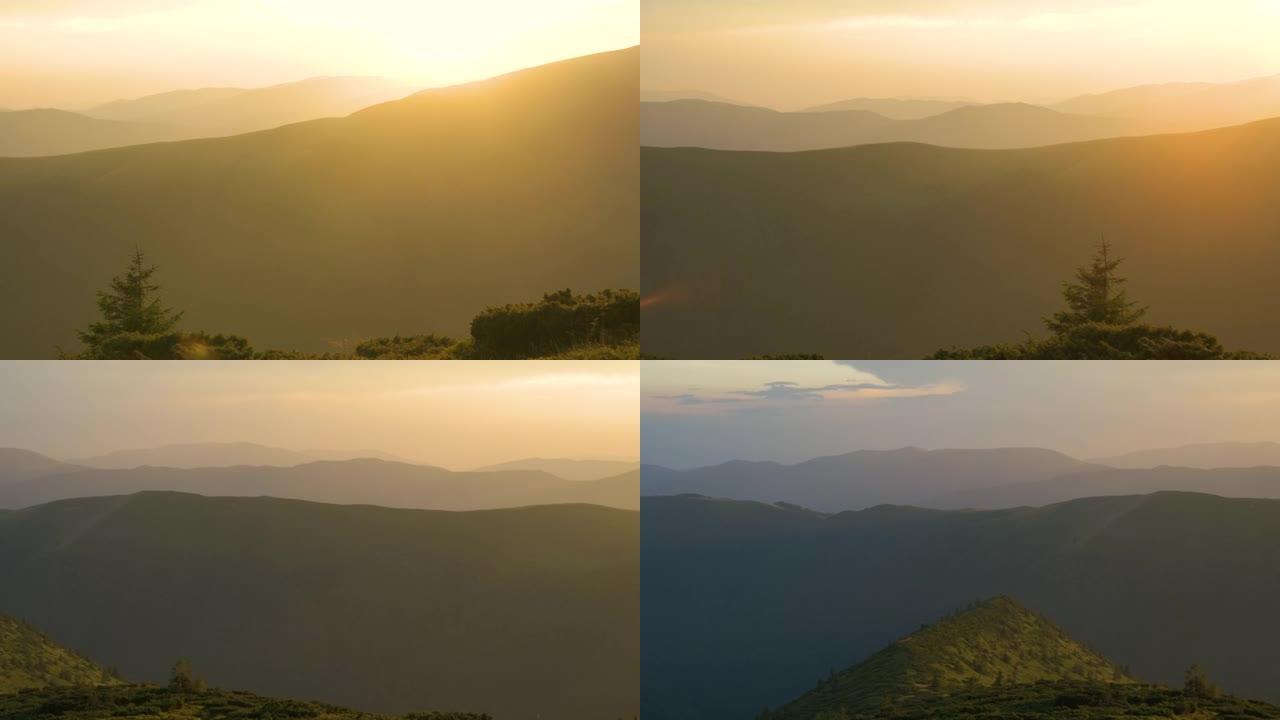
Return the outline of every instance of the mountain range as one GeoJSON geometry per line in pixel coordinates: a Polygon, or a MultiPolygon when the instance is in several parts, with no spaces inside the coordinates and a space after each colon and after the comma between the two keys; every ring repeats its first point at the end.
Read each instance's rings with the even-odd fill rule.
{"type": "Polygon", "coordinates": [[[479,512],[442,512],[331,505],[266,498],[209,498],[175,493],[143,493],[127,496],[76,499],[0,514],[0,611],[27,620],[64,645],[134,681],[166,683],[175,658],[186,658],[209,685],[282,698],[303,698],[376,712],[407,712],[424,708],[485,713],[509,719],[628,717],[638,711],[639,519],[637,512],[569,505],[479,512]]]}
{"type": "MultiPolygon", "coordinates": [[[[778,708],[829,680],[834,670],[866,661],[887,644],[977,599],[1007,594],[1035,612],[1053,618],[1066,634],[1143,680],[1180,687],[1187,667],[1200,663],[1227,693],[1270,701],[1280,698],[1273,680],[1279,668],[1274,650],[1280,627],[1271,599],[1280,589],[1280,500],[1228,499],[1188,492],[1081,499],[1043,507],[988,511],[944,511],[888,506],[829,515],[786,506],[692,496],[645,498],[642,504],[642,708],[645,718],[741,718],[757,714],[762,707],[778,708]]],[[[903,716],[952,716],[935,709],[903,716]]],[[[997,670],[1004,658],[990,660],[997,670]]]]}
{"type": "Polygon", "coordinates": [[[1224,496],[1280,499],[1280,459],[1274,458],[1275,443],[1217,443],[1166,449],[1145,450],[1118,456],[1125,463],[1118,467],[1077,460],[1058,452],[1038,448],[948,449],[931,451],[913,447],[887,451],[863,450],[791,464],[737,461],[681,471],[647,464],[641,470],[640,492],[646,496],[696,494],[730,499],[788,503],[822,512],[857,510],[888,504],[938,509],[994,509],[1045,505],[1079,498],[1173,491],[1198,492],[1224,496]],[[1178,458],[1216,462],[1198,466],[1174,467],[1178,458]]]}
{"type": "Polygon", "coordinates": [[[1121,119],[1068,114],[1028,104],[962,105],[936,115],[899,120],[865,109],[830,110],[783,113],[774,110],[695,100],[678,100],[667,103],[641,103],[641,145],[656,147],[695,147],[728,150],[788,152],[891,142],[915,142],[952,147],[996,149],[1029,147],[1137,134],[1138,127],[1121,119]]]}
{"type": "Polygon", "coordinates": [[[217,88],[178,91],[110,103],[79,112],[52,109],[0,112],[0,157],[25,157],[69,154],[115,147],[207,137],[218,137],[257,131],[320,118],[346,116],[366,107],[407,95],[410,91],[377,78],[331,77],[255,89],[217,88]]]}
{"type": "Polygon", "coordinates": [[[184,467],[141,466],[112,469],[89,468],[63,464],[22,451],[0,450],[0,508],[23,508],[63,499],[133,494],[144,491],[180,491],[208,496],[275,497],[327,503],[444,510],[467,510],[569,503],[593,504],[636,510],[639,493],[639,471],[635,470],[592,480],[568,480],[537,470],[456,472],[436,467],[368,458],[337,461],[310,461],[295,465],[239,465],[184,467]]]}
{"type": "Polygon", "coordinates": [[[528,458],[475,468],[474,472],[529,471],[541,471],[567,480],[580,481],[591,481],[625,474],[638,470],[638,463],[624,461],[557,458],[528,458]]]}
{"type": "Polygon", "coordinates": [[[789,112],[738,104],[710,93],[693,91],[642,94],[641,145],[660,147],[697,147],[728,150],[797,151],[887,142],[917,142],[963,148],[1019,148],[1122,136],[1197,131],[1242,124],[1280,116],[1280,75],[1229,83],[1174,83],[1133,87],[1078,97],[1047,105],[1012,102],[981,103],[966,100],[918,98],[854,98],[789,112]]]}
{"type": "Polygon", "coordinates": [[[1210,332],[1231,349],[1280,353],[1280,340],[1270,319],[1280,312],[1270,269],[1280,263],[1280,220],[1270,202],[1280,184],[1280,123],[1279,119],[1197,133],[1119,138],[1019,150],[971,150],[896,143],[797,153],[732,152],[684,148],[642,148],[642,351],[656,357],[740,358],[783,353],[813,353],[827,357],[892,358],[924,357],[942,348],[1012,342],[1027,332],[1043,332],[1043,318],[1062,306],[1061,283],[1089,259],[1104,236],[1124,263],[1119,270],[1130,297],[1150,307],[1147,321],[1210,332]]]}
{"type": "Polygon", "coordinates": [[[255,347],[320,352],[361,339],[428,332],[466,337],[471,319],[485,307],[526,300],[558,287],[586,291],[639,285],[637,121],[638,52],[633,48],[561,62],[463,86],[426,91],[340,118],[322,119],[231,137],[129,147],[68,156],[0,159],[0,235],[6,238],[7,258],[0,270],[0,357],[44,359],[77,347],[75,331],[95,318],[94,295],[122,271],[135,247],[161,268],[155,279],[167,304],[186,311],[183,327],[246,336],[255,347]]]}

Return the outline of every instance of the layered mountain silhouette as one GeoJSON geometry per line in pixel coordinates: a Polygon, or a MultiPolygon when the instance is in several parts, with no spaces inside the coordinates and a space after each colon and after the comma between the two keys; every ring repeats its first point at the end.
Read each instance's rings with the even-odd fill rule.
{"type": "Polygon", "coordinates": [[[28,689],[52,687],[113,685],[119,683],[117,679],[87,659],[59,645],[29,624],[0,613],[0,699],[6,694],[28,689]]]}
{"type": "Polygon", "coordinates": [[[595,480],[624,474],[638,469],[638,463],[622,461],[569,459],[565,458],[529,458],[476,468],[476,472],[505,471],[541,471],[567,480],[582,481],[595,480]]]}
{"type": "Polygon", "coordinates": [[[1050,621],[1024,607],[1005,595],[977,603],[892,643],[864,661],[831,676],[810,691],[768,715],[773,720],[810,720],[821,713],[845,711],[851,715],[887,710],[915,694],[953,692],[980,686],[1004,686],[1042,682],[1125,683],[1132,682],[1118,666],[1078,643],[1050,621]]]}
{"type": "Polygon", "coordinates": [[[939,114],[908,119],[895,119],[864,108],[799,112],[785,112],[695,100],[683,100],[664,103],[641,103],[641,145],[659,147],[697,147],[727,150],[796,151],[890,142],[917,142],[953,147],[999,149],[1037,146],[1134,134],[1132,124],[1116,119],[1067,114],[1029,104],[961,105],[939,114]]]}
{"type": "Polygon", "coordinates": [[[1060,112],[1089,114],[1128,119],[1141,125],[1149,132],[1178,132],[1199,130],[1251,122],[1265,118],[1280,116],[1280,75],[1226,83],[1174,83],[1139,86],[1069,99],[1051,106],[1060,112]]]}
{"type": "Polygon", "coordinates": [[[1199,468],[1213,468],[1275,466],[1280,467],[1280,443],[1270,442],[1227,442],[1223,443],[1199,443],[1170,448],[1160,448],[1135,451],[1097,459],[1096,463],[1118,468],[1154,468],[1162,465],[1199,468]]]}
{"type": "Polygon", "coordinates": [[[641,491],[645,496],[695,494],[732,499],[786,503],[827,513],[863,509],[884,504],[907,505],[936,509],[995,509],[1046,505],[1080,498],[1176,491],[1208,493],[1222,496],[1280,499],[1280,461],[1270,466],[1260,462],[1272,448],[1271,444],[1225,444],[1170,450],[1141,451],[1120,457],[1136,467],[1114,467],[1077,460],[1057,452],[1038,448],[1008,448],[930,451],[912,447],[888,451],[865,450],[792,464],[737,461],[680,471],[647,464],[642,469],[641,491]],[[1143,464],[1172,455],[1217,462],[1206,467],[1178,467],[1163,463],[1143,464]]]}
{"type": "Polygon", "coordinates": [[[1280,263],[1280,220],[1270,201],[1280,183],[1280,119],[1192,134],[1121,138],[1029,149],[998,151],[963,150],[907,144],[885,144],[799,153],[758,153],[652,148],[642,149],[643,351],[659,357],[739,358],[782,353],[815,353],[828,357],[895,358],[924,357],[941,347],[990,345],[1042,329],[1042,319],[1060,306],[1060,285],[1104,236],[1124,262],[1130,296],[1150,306],[1149,322],[1210,331],[1228,347],[1280,353],[1280,340],[1270,319],[1280,311],[1270,268],[1280,263]]]}
{"type": "Polygon", "coordinates": [[[288,124],[330,117],[343,117],[367,107],[409,95],[409,89],[381,78],[365,77],[318,77],[301,81],[260,88],[214,88],[178,91],[109,103],[85,111],[90,116],[111,120],[159,124],[184,128],[204,136],[230,135],[274,128],[288,124]]]}
{"type": "Polygon", "coordinates": [[[334,77],[313,79],[258,89],[222,88],[177,91],[130,100],[117,101],[79,112],[52,109],[0,112],[0,157],[25,157],[69,154],[132,145],[239,134],[322,118],[346,116],[363,108],[410,94],[409,90],[377,78],[334,77]]]}
{"type": "Polygon", "coordinates": [[[1036,448],[1017,448],[927,451],[916,447],[887,451],[864,450],[787,465],[771,462],[733,462],[689,470],[673,470],[647,464],[642,470],[641,490],[644,495],[668,495],[688,493],[765,502],[782,501],[822,511],[860,509],[886,503],[928,505],[934,498],[962,491],[1017,485],[1102,469],[1053,451],[1036,448]]]}
{"type": "Polygon", "coordinates": [[[56,465],[34,470],[17,469],[12,479],[0,474],[0,508],[23,508],[63,499],[131,494],[144,491],[177,491],[210,496],[260,497],[265,496],[328,503],[445,510],[468,510],[568,503],[581,503],[636,509],[639,495],[639,471],[588,481],[567,480],[539,471],[454,472],[441,468],[372,459],[340,461],[320,461],[288,466],[250,465],[181,468],[145,466],[122,469],[69,469],[56,465]]]}
{"type": "Polygon", "coordinates": [[[639,514],[597,507],[561,506],[465,513],[336,506],[276,499],[212,498],[170,493],[145,493],[122,497],[76,499],[0,515],[0,611],[25,618],[55,638],[133,680],[165,683],[176,656],[186,658],[211,687],[240,689],[277,697],[314,699],[373,712],[406,712],[417,709],[482,712],[505,718],[575,718],[626,717],[638,712],[639,514]]]}
{"type": "MultiPolygon", "coordinates": [[[[1200,663],[1228,694],[1276,701],[1274,645],[1280,626],[1270,599],[1277,588],[1273,569],[1280,560],[1280,500],[1226,499],[1202,494],[1158,493],[1149,495],[1083,499],[1039,508],[991,511],[939,511],[887,506],[830,515],[759,503],[690,496],[644,498],[642,510],[644,573],[642,599],[644,716],[648,718],[749,718],[765,706],[776,708],[829,681],[832,670],[862,663],[890,643],[975,599],[1005,594],[1055,621],[1072,638],[1145,680],[1180,687],[1187,667],[1200,663]]],[[[954,681],[978,666],[947,651],[954,681]]],[[[1053,709],[1056,692],[1041,697],[1019,717],[1053,709]]],[[[986,660],[994,676],[1006,663],[1001,651],[986,660]]],[[[964,632],[976,645],[1004,635],[964,632]]],[[[908,716],[963,716],[935,708],[908,716]]],[[[1080,655],[1085,678],[1101,668],[1080,655]]],[[[837,679],[836,695],[856,699],[837,679]]],[[[1011,690],[988,689],[1009,701],[1011,690]]],[[[1039,674],[1036,664],[1013,663],[1039,674]]],[[[868,667],[884,667],[884,655],[868,667]]]]}
{"type": "Polygon", "coordinates": [[[234,137],[113,149],[73,156],[0,160],[0,227],[8,252],[0,277],[0,356],[41,358],[76,348],[75,329],[94,319],[94,293],[107,285],[136,246],[160,267],[166,303],[186,310],[184,325],[246,336],[258,347],[321,351],[362,338],[431,332],[466,337],[469,322],[482,308],[539,296],[552,287],[585,291],[638,285],[638,165],[636,160],[638,53],[633,49],[570,60],[463,86],[427,91],[337,119],[322,119],[234,137]]]}

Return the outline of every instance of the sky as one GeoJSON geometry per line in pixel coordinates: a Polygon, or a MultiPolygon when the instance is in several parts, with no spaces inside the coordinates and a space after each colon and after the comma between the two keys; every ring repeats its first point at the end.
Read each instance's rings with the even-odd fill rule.
{"type": "Polygon", "coordinates": [[[992,102],[1019,101],[1045,104],[1077,95],[1143,84],[1182,81],[1225,82],[1280,73],[1280,0],[835,0],[643,0],[643,88],[649,90],[700,90],[741,102],[791,110],[857,97],[940,97],[992,102]]]}
{"type": "Polygon", "coordinates": [[[408,460],[459,470],[530,457],[638,460],[639,363],[617,361],[317,362],[0,362],[0,446],[30,449],[64,461],[118,450],[204,442],[249,442],[297,450],[380,450],[408,460]]]}
{"type": "Polygon", "coordinates": [[[259,87],[327,75],[381,76],[419,90],[470,81],[567,58],[632,46],[639,42],[639,0],[359,0],[0,0],[0,108],[54,107],[79,110],[108,101],[192,87],[259,87]]]}
{"type": "Polygon", "coordinates": [[[974,362],[884,361],[841,363],[830,361],[668,361],[642,363],[642,462],[678,468],[702,466],[736,459],[793,462],[862,449],[1044,447],[1087,460],[1142,449],[1174,447],[1191,443],[1280,441],[1280,362],[974,362]]]}

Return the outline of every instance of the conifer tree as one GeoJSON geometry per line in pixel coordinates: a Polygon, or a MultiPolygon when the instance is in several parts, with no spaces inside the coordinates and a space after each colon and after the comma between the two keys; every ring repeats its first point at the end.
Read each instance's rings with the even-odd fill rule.
{"type": "Polygon", "coordinates": [[[97,303],[103,320],[90,324],[87,329],[78,333],[82,342],[92,350],[99,347],[109,338],[127,333],[135,333],[141,335],[160,335],[173,331],[182,316],[182,312],[174,312],[163,305],[158,294],[159,288],[151,279],[158,267],[146,265],[141,251],[137,248],[124,275],[113,278],[110,289],[97,295],[97,303]]]}
{"type": "Polygon", "coordinates": [[[1062,334],[1082,325],[1093,324],[1116,326],[1127,326],[1135,323],[1146,313],[1146,308],[1129,299],[1121,287],[1127,279],[1119,276],[1116,271],[1123,260],[1112,255],[1110,246],[1104,237],[1090,265],[1078,269],[1074,281],[1063,282],[1062,293],[1068,307],[1045,320],[1046,326],[1056,334],[1062,334]]]}

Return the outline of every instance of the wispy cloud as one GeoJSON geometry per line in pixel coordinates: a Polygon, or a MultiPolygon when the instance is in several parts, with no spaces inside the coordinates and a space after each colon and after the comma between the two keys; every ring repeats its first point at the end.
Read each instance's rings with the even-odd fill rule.
{"type": "Polygon", "coordinates": [[[918,384],[898,384],[850,364],[822,361],[773,363],[752,361],[739,363],[662,363],[658,369],[646,372],[643,384],[647,391],[644,399],[646,412],[695,413],[749,412],[767,408],[803,406],[815,403],[837,404],[954,394],[963,390],[963,385],[953,382],[918,384]]]}

